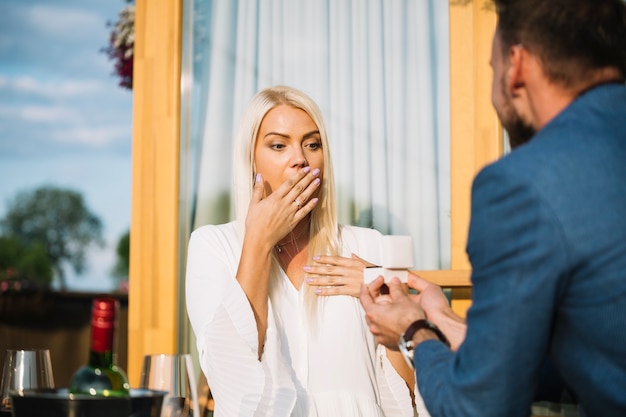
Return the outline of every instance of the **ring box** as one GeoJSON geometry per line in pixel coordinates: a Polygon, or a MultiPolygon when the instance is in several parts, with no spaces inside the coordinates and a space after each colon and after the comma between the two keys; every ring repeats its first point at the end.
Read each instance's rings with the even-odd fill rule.
{"type": "Polygon", "coordinates": [[[413,244],[411,236],[397,235],[387,235],[383,237],[381,244],[381,257],[382,265],[374,267],[366,267],[364,270],[364,282],[369,283],[379,276],[383,276],[386,283],[394,277],[398,277],[402,283],[407,281],[408,269],[413,267],[413,244]]]}

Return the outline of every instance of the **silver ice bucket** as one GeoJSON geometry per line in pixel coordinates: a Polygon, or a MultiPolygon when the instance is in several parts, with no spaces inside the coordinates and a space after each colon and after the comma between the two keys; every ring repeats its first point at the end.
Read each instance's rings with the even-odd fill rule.
{"type": "Polygon", "coordinates": [[[160,417],[163,400],[167,392],[145,389],[130,389],[130,397],[100,397],[72,394],[66,389],[34,389],[12,392],[11,397],[13,417],[160,417]]]}

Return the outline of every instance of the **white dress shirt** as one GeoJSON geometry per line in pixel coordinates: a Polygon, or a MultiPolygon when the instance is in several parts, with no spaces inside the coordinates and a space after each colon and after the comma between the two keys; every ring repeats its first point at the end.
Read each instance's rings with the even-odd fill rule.
{"type": "MultiPolygon", "coordinates": [[[[358,416],[371,417],[414,416],[417,412],[412,405],[409,391],[405,383],[388,361],[384,347],[377,345],[366,324],[359,299],[349,296],[319,297],[320,314],[314,321],[320,326],[310,326],[311,320],[307,319],[306,284],[298,291],[284,273],[268,306],[268,325],[263,353],[259,362],[257,351],[258,338],[255,318],[245,294],[235,277],[241,253],[241,242],[235,221],[227,224],[203,226],[192,233],[188,250],[186,286],[187,311],[197,340],[200,363],[215,400],[215,416],[254,416],[341,417],[358,416]]],[[[342,256],[349,257],[352,252],[373,263],[379,263],[381,234],[375,230],[349,226],[342,226],[342,256]]],[[[416,391],[418,407],[423,404],[416,391]]],[[[420,409],[420,416],[428,415],[425,409],[420,409]]]]}

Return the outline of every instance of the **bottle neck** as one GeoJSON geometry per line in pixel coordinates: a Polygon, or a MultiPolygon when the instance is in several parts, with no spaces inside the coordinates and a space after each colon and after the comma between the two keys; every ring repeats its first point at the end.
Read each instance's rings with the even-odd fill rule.
{"type": "Polygon", "coordinates": [[[90,366],[94,367],[103,368],[110,368],[114,364],[112,351],[101,352],[97,352],[91,349],[88,362],[90,366]]]}
{"type": "Polygon", "coordinates": [[[114,326],[112,322],[105,323],[98,322],[92,323],[91,334],[91,350],[98,352],[102,352],[111,351],[113,347],[114,326]]]}
{"type": "Polygon", "coordinates": [[[115,303],[111,300],[96,300],[92,311],[91,326],[91,335],[90,358],[89,363],[93,366],[111,366],[113,363],[113,351],[115,331],[115,303]]]}

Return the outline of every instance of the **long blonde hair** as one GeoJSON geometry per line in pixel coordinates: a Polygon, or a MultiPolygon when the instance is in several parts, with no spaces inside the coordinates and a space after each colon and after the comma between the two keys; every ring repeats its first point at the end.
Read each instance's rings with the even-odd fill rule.
{"type": "MultiPolygon", "coordinates": [[[[311,213],[307,263],[311,264],[313,255],[339,255],[339,244],[334,174],[327,131],[320,109],[310,97],[301,91],[287,86],[274,86],[260,91],[252,98],[243,114],[236,138],[233,161],[234,177],[234,194],[235,214],[241,236],[245,235],[245,223],[254,185],[255,175],[254,151],[261,122],[269,111],[280,105],[286,105],[305,111],[317,126],[320,134],[324,160],[323,180],[318,193],[319,202],[311,213]]],[[[276,284],[281,275],[278,260],[274,253],[270,283],[270,299],[277,301],[276,284]]],[[[319,297],[307,286],[306,301],[309,317],[313,317],[317,309],[319,297]]]]}

